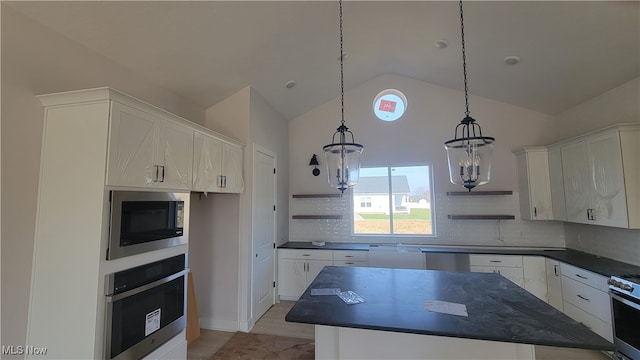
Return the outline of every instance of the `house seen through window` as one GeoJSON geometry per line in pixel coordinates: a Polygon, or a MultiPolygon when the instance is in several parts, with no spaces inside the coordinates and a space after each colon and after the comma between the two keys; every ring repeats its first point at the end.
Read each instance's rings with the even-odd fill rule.
{"type": "Polygon", "coordinates": [[[388,235],[433,235],[431,195],[432,194],[430,166],[406,166],[404,167],[383,167],[361,168],[359,182],[357,186],[353,188],[354,234],[361,235],[383,234],[388,235]]]}

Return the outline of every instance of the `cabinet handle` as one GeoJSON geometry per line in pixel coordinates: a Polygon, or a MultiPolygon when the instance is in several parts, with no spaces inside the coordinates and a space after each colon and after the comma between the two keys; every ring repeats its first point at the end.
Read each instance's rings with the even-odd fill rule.
{"type": "Polygon", "coordinates": [[[497,260],[490,260],[490,262],[495,263],[500,263],[503,261],[497,260]]]}
{"type": "Polygon", "coordinates": [[[345,258],[352,258],[355,256],[351,255],[345,255],[345,258]]]}
{"type": "Polygon", "coordinates": [[[534,207],[534,217],[537,217],[537,207],[534,207]]]}
{"type": "Polygon", "coordinates": [[[588,280],[588,278],[578,274],[575,274],[576,277],[586,280],[588,280]]]}
{"type": "Polygon", "coordinates": [[[555,276],[558,276],[558,265],[554,265],[554,272],[555,276]]]}
{"type": "Polygon", "coordinates": [[[590,301],[590,299],[583,296],[579,294],[575,295],[581,299],[585,300],[586,301],[590,301]]]}
{"type": "Polygon", "coordinates": [[[159,165],[154,165],[156,171],[155,172],[155,177],[153,181],[154,182],[158,182],[159,180],[159,165]]]}
{"type": "Polygon", "coordinates": [[[345,264],[349,265],[353,265],[355,263],[351,262],[345,262],[345,264]]]}
{"type": "Polygon", "coordinates": [[[165,166],[163,165],[162,164],[161,169],[162,167],[161,178],[160,182],[164,182],[165,180],[165,166]]]}
{"type": "Polygon", "coordinates": [[[227,186],[227,178],[228,177],[224,176],[224,188],[228,187],[227,186]]]}
{"type": "Polygon", "coordinates": [[[311,256],[310,254],[303,254],[301,255],[306,257],[311,256]]]}

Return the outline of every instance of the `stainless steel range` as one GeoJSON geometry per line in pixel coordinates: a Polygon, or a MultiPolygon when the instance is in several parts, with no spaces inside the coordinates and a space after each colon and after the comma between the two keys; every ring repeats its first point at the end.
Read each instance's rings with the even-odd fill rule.
{"type": "Polygon", "coordinates": [[[640,274],[625,274],[627,275],[612,276],[608,281],[610,293],[613,320],[614,342],[617,358],[625,360],[640,360],[640,274]]]}

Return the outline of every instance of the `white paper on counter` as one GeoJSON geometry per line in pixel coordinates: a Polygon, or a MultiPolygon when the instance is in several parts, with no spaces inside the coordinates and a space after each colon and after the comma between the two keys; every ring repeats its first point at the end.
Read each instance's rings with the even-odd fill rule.
{"type": "Polygon", "coordinates": [[[448,314],[459,316],[463,316],[468,317],[467,309],[465,304],[455,303],[443,301],[433,300],[426,300],[425,303],[425,309],[429,311],[448,314]]]}
{"type": "Polygon", "coordinates": [[[310,294],[310,295],[315,296],[332,295],[338,295],[341,291],[341,289],[337,288],[312,288],[310,294]]]}

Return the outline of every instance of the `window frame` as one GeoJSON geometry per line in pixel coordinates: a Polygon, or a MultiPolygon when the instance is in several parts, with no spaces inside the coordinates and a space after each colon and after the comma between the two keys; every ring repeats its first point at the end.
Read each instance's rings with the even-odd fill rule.
{"type": "Polygon", "coordinates": [[[371,238],[375,237],[396,238],[411,238],[415,239],[432,238],[437,238],[436,225],[435,202],[435,190],[433,168],[433,163],[424,162],[426,163],[413,164],[393,165],[361,166],[361,170],[369,168],[387,168],[388,191],[387,193],[388,199],[389,221],[389,233],[382,234],[380,233],[355,233],[355,226],[356,205],[355,200],[355,189],[352,189],[350,203],[351,201],[351,215],[352,220],[351,229],[351,236],[355,238],[371,238]],[[427,167],[427,184],[429,191],[429,206],[431,221],[431,234],[399,234],[393,233],[393,203],[394,199],[393,195],[392,168],[398,168],[421,167],[427,167]]]}

